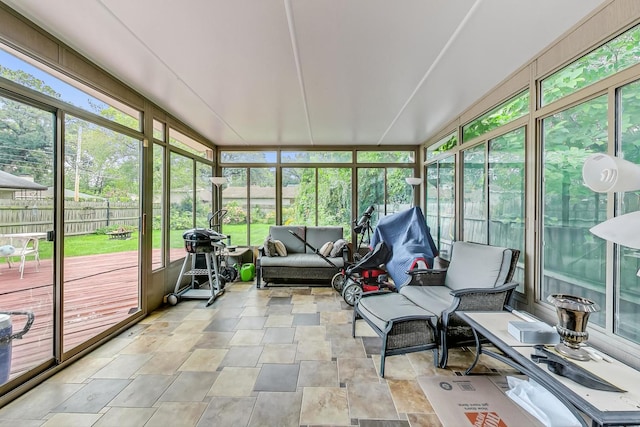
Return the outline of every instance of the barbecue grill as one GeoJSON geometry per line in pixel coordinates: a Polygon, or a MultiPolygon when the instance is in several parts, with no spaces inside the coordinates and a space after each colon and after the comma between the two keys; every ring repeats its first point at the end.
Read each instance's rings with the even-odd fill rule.
{"type": "Polygon", "coordinates": [[[173,292],[166,297],[168,303],[175,305],[182,299],[207,299],[207,306],[213,303],[216,297],[223,293],[225,281],[220,272],[220,255],[225,247],[223,240],[228,237],[212,229],[194,228],[183,233],[184,244],[187,254],[185,258],[173,292]],[[195,280],[196,276],[208,279],[209,289],[200,289],[200,283],[195,280]],[[191,276],[190,286],[183,287],[182,280],[184,276],[191,276]],[[198,257],[203,258],[207,268],[199,268],[196,264],[198,257]],[[191,263],[191,268],[186,267],[191,263]]]}
{"type": "Polygon", "coordinates": [[[186,253],[207,253],[214,252],[217,247],[213,244],[227,238],[226,236],[211,229],[205,229],[196,228],[186,231],[183,235],[186,253]]]}

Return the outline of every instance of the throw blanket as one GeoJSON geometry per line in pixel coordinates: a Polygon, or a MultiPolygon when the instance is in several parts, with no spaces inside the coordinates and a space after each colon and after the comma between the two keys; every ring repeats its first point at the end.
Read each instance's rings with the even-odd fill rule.
{"type": "Polygon", "coordinates": [[[375,229],[370,243],[373,248],[381,240],[392,249],[392,257],[386,264],[386,269],[398,290],[409,281],[409,276],[406,272],[412,269],[421,261],[425,263],[427,268],[432,268],[434,259],[438,255],[438,251],[433,240],[420,207],[413,208],[384,217],[380,219],[375,229]]]}

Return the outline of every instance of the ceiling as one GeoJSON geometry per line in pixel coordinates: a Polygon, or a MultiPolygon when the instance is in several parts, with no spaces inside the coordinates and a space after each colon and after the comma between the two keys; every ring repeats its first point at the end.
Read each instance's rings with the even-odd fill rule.
{"type": "Polygon", "coordinates": [[[27,0],[1,0],[208,138],[222,146],[336,146],[415,145],[423,142],[604,2],[600,0],[186,0],[72,0],[57,1],[27,0]]]}

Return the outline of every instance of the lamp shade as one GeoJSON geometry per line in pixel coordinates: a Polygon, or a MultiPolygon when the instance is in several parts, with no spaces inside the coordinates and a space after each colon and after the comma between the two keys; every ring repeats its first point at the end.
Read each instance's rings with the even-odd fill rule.
{"type": "Polygon", "coordinates": [[[420,177],[407,177],[405,179],[407,183],[413,186],[416,186],[421,184],[422,180],[420,177]]]}
{"type": "Polygon", "coordinates": [[[640,189],[640,166],[618,157],[615,157],[604,154],[594,154],[587,158],[583,165],[583,179],[586,185],[592,190],[598,192],[615,192],[634,191],[640,189]]]}
{"type": "Polygon", "coordinates": [[[590,229],[591,233],[608,241],[635,249],[640,249],[640,211],[635,211],[623,215],[612,218],[595,226],[590,229]]]}
{"type": "Polygon", "coordinates": [[[226,177],[210,177],[211,182],[215,185],[218,186],[222,185],[228,182],[226,177]]]}

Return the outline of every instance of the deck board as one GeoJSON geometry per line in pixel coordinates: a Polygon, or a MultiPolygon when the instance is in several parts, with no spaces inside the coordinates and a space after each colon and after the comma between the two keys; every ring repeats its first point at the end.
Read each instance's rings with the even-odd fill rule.
{"type": "MultiPolygon", "coordinates": [[[[65,279],[63,296],[64,306],[64,350],[69,350],[95,336],[114,324],[123,320],[139,307],[138,296],[138,265],[137,252],[121,252],[119,253],[66,258],[64,263],[65,279]]],[[[0,311],[20,311],[31,310],[35,316],[34,323],[23,339],[12,341],[12,376],[24,371],[53,357],[53,319],[54,307],[53,270],[51,260],[43,260],[36,272],[36,262],[28,259],[25,266],[24,278],[20,279],[17,263],[13,263],[13,268],[9,268],[6,262],[0,265],[0,311]]],[[[22,329],[26,316],[13,316],[12,320],[14,332],[22,329]]]]}

